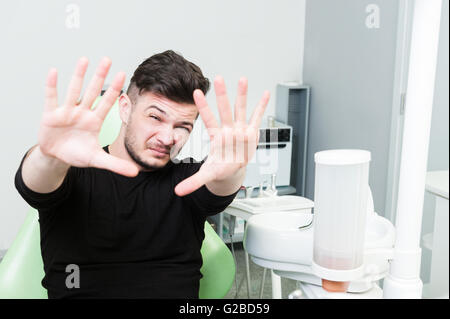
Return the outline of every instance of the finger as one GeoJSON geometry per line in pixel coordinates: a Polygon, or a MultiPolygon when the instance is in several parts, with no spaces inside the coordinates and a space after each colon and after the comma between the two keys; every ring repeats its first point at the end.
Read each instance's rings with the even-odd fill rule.
{"type": "Polygon", "coordinates": [[[250,126],[252,126],[256,129],[258,129],[260,125],[262,118],[263,115],[267,106],[270,96],[270,95],[269,91],[265,91],[263,95],[252,115],[250,122],[250,126]]]}
{"type": "Polygon", "coordinates": [[[90,109],[95,100],[101,93],[102,88],[107,75],[111,66],[112,61],[108,57],[104,57],[97,68],[94,76],[90,82],[82,99],[80,106],[84,108],[90,109]]]}
{"type": "Polygon", "coordinates": [[[198,89],[196,89],[193,94],[194,101],[197,106],[198,109],[201,117],[208,131],[208,133],[210,137],[214,136],[215,130],[216,130],[220,127],[219,126],[214,115],[208,105],[205,97],[202,91],[198,89]]]}
{"type": "Polygon", "coordinates": [[[51,68],[48,73],[47,77],[45,93],[45,111],[51,111],[57,108],[58,104],[57,93],[57,71],[55,68],[51,68]]]}
{"type": "Polygon", "coordinates": [[[88,64],[88,59],[85,57],[81,57],[78,62],[73,76],[69,84],[68,91],[66,96],[65,105],[71,106],[75,106],[80,96],[82,88],[83,81],[86,71],[88,64]]]}
{"type": "Polygon", "coordinates": [[[100,118],[104,119],[116,101],[120,93],[125,81],[125,72],[119,72],[115,77],[111,85],[105,93],[96,107],[95,111],[100,118]]]}
{"type": "Polygon", "coordinates": [[[244,164],[248,162],[249,152],[249,148],[251,148],[252,147],[251,142],[247,141],[250,139],[246,136],[248,134],[237,134],[235,137],[236,140],[235,155],[236,156],[235,163],[240,164],[244,164]]]}
{"type": "Polygon", "coordinates": [[[233,125],[233,121],[232,114],[229,101],[226,93],[226,89],[224,80],[221,76],[217,76],[214,81],[215,93],[221,121],[221,125],[230,127],[233,125]]]}
{"type": "Polygon", "coordinates": [[[109,170],[118,174],[130,177],[134,177],[140,172],[137,166],[129,161],[118,158],[109,154],[102,150],[95,154],[95,156],[93,157],[89,166],[109,170]]]}
{"type": "Polygon", "coordinates": [[[242,125],[246,123],[246,107],[247,93],[248,83],[247,78],[243,77],[239,80],[238,87],[238,91],[235,108],[235,120],[237,124],[242,124],[242,125]]]}
{"type": "Polygon", "coordinates": [[[195,191],[207,183],[213,180],[213,177],[208,175],[205,170],[199,170],[198,172],[186,179],[182,181],[176,185],[175,190],[176,195],[180,196],[184,196],[189,194],[195,191]]]}

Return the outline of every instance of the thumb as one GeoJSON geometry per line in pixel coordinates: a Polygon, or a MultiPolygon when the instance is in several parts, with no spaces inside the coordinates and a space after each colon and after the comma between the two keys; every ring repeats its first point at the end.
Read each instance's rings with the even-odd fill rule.
{"type": "Polygon", "coordinates": [[[181,197],[189,194],[195,191],[213,179],[205,170],[200,169],[198,172],[191,176],[185,179],[176,185],[175,190],[174,190],[176,194],[177,195],[181,197]]]}
{"type": "Polygon", "coordinates": [[[91,161],[90,166],[98,168],[103,169],[109,170],[118,174],[123,175],[129,177],[134,177],[140,172],[137,166],[131,162],[111,155],[102,150],[95,154],[91,161]]]}

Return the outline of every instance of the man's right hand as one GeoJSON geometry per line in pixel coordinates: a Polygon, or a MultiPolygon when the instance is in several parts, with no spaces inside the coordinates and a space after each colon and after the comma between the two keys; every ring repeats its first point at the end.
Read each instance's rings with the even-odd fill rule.
{"type": "Polygon", "coordinates": [[[79,101],[82,86],[88,63],[87,58],[80,58],[70,83],[64,103],[58,108],[57,90],[56,86],[57,80],[57,69],[51,69],[47,77],[45,107],[40,127],[38,142],[40,150],[43,155],[59,160],[71,166],[82,167],[94,167],[109,170],[119,174],[132,177],[138,175],[138,167],[130,162],[113,156],[105,152],[99,144],[98,137],[103,121],[119,95],[125,80],[125,75],[122,71],[116,75],[111,85],[100,100],[95,109],[91,109],[95,100],[100,94],[106,77],[111,65],[111,59],[103,58],[100,63],[80,102],[79,101]]]}

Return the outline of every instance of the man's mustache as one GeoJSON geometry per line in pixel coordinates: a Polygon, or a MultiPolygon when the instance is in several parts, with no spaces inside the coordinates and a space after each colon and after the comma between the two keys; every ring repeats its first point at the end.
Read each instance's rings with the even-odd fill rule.
{"type": "Polygon", "coordinates": [[[175,148],[173,147],[169,147],[162,145],[149,145],[151,146],[147,146],[150,148],[156,150],[160,152],[163,152],[169,154],[172,148],[175,148]]]}
{"type": "Polygon", "coordinates": [[[160,152],[161,152],[169,154],[171,158],[175,157],[178,155],[182,148],[182,146],[176,144],[172,146],[168,146],[159,144],[151,144],[146,147],[159,151],[160,152]]]}

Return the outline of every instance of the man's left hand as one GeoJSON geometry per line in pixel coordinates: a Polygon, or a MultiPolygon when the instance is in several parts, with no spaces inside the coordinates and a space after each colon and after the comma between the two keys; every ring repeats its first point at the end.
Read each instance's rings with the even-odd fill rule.
{"type": "MultiPolygon", "coordinates": [[[[265,91],[253,113],[249,122],[246,121],[247,78],[240,78],[238,86],[238,93],[235,106],[235,116],[234,121],[223,78],[218,75],[214,82],[217,103],[221,121],[220,126],[208,105],[205,97],[202,91],[198,89],[193,93],[195,103],[198,108],[201,117],[206,127],[211,140],[209,155],[197,173],[179,183],[175,188],[175,193],[179,196],[184,196],[193,192],[206,184],[218,184],[225,183],[232,184],[238,179],[243,179],[245,167],[252,158],[255,152],[259,138],[259,127],[264,113],[270,97],[270,93],[265,91]]],[[[243,180],[239,180],[239,184],[236,189],[238,189],[243,180]]]]}

